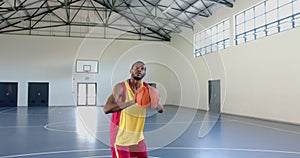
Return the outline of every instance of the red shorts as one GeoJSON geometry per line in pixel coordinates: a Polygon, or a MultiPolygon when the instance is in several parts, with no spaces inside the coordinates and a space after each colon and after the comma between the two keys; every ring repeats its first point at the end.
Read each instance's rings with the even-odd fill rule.
{"type": "Polygon", "coordinates": [[[136,145],[126,146],[122,146],[116,145],[115,147],[111,147],[112,157],[113,158],[129,158],[133,157],[144,158],[148,157],[148,155],[146,149],[146,145],[144,140],[142,140],[136,145]]]}

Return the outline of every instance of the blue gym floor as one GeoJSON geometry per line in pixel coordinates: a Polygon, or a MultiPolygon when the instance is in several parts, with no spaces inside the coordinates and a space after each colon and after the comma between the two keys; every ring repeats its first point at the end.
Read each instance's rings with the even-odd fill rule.
{"type": "MultiPolygon", "coordinates": [[[[165,113],[161,114],[157,114],[153,111],[148,111],[145,129],[145,137],[149,152],[149,158],[259,158],[300,158],[300,126],[229,115],[222,114],[219,119],[219,115],[198,110],[184,108],[180,108],[173,106],[165,106],[165,113]]],[[[109,146],[107,145],[109,137],[109,119],[110,115],[103,114],[102,107],[0,107],[0,158],[105,158],[111,157],[109,146]]]]}

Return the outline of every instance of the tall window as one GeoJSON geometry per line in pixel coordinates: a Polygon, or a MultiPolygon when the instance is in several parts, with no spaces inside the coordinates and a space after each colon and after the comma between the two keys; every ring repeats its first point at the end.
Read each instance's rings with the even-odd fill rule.
{"type": "Polygon", "coordinates": [[[215,52],[222,49],[229,47],[229,39],[230,35],[229,24],[229,20],[227,19],[206,29],[194,35],[194,57],[198,57],[212,52],[215,52]]]}
{"type": "Polygon", "coordinates": [[[300,26],[300,0],[266,0],[242,12],[235,15],[235,44],[237,45],[268,36],[277,33],[294,28],[300,26]]]}

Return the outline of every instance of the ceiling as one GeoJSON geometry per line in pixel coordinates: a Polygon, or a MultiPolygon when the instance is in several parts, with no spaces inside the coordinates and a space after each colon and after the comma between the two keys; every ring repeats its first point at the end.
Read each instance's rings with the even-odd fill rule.
{"type": "Polygon", "coordinates": [[[52,36],[75,37],[87,37],[92,38],[115,39],[150,40],[169,41],[171,38],[170,33],[180,33],[183,28],[193,29],[195,22],[202,18],[209,17],[218,7],[233,7],[233,2],[230,0],[0,0],[0,34],[16,34],[31,35],[52,36]]]}

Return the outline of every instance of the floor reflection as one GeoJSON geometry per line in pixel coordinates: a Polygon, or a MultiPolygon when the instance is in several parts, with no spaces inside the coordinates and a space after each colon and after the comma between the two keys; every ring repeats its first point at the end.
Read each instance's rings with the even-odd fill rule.
{"type": "Polygon", "coordinates": [[[221,114],[219,113],[207,111],[206,113],[205,111],[205,114],[203,118],[203,120],[200,127],[198,135],[201,139],[202,138],[209,134],[209,133],[213,128],[218,121],[219,121],[220,117],[221,114]]]}

